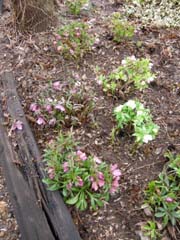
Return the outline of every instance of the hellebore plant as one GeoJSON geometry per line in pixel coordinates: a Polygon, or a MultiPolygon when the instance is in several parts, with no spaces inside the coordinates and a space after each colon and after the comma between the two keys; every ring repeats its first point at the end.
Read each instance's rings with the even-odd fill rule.
{"type": "Polygon", "coordinates": [[[101,160],[97,156],[88,155],[84,152],[80,150],[75,142],[74,142],[70,133],[65,135],[61,133],[55,142],[51,143],[45,151],[44,158],[47,164],[47,171],[48,177],[42,181],[47,184],[49,190],[60,190],[63,196],[66,203],[71,205],[75,205],[77,209],[84,210],[89,206],[94,210],[98,207],[103,206],[105,202],[109,200],[110,194],[113,194],[117,192],[119,188],[119,183],[121,172],[116,164],[109,165],[101,160]]]}
{"type": "Polygon", "coordinates": [[[64,103],[54,98],[47,98],[47,99],[39,101],[39,103],[32,103],[30,106],[30,112],[31,110],[36,118],[36,123],[41,126],[46,126],[53,127],[59,124],[60,125],[64,122],[65,114],[66,110],[64,106],[64,103]]]}
{"type": "Polygon", "coordinates": [[[86,91],[83,87],[69,86],[63,87],[59,80],[50,84],[47,91],[45,90],[41,96],[36,103],[31,103],[30,107],[30,111],[32,112],[36,119],[36,123],[40,126],[45,127],[53,127],[65,125],[68,126],[75,126],[80,125],[88,120],[90,113],[94,108],[94,104],[92,100],[89,96],[86,91]]]}
{"type": "Polygon", "coordinates": [[[56,40],[54,43],[58,52],[63,54],[65,58],[73,58],[77,59],[83,57],[86,52],[90,51],[94,41],[92,37],[88,33],[88,26],[87,24],[76,21],[73,22],[61,28],[56,36],[56,40]]]}
{"type": "Polygon", "coordinates": [[[160,174],[158,180],[156,180],[149,182],[147,189],[145,191],[145,203],[151,210],[155,217],[162,220],[163,226],[164,227],[166,227],[169,223],[173,226],[175,226],[177,222],[180,223],[180,155],[174,156],[172,153],[168,152],[165,156],[169,159],[168,163],[160,174]]]}
{"type": "Polygon", "coordinates": [[[117,133],[122,129],[125,127],[129,126],[130,128],[133,127],[133,129],[134,133],[132,134],[135,138],[136,143],[139,145],[144,144],[142,143],[147,143],[155,138],[158,132],[159,127],[155,124],[153,123],[151,113],[150,115],[150,110],[145,108],[142,103],[141,103],[137,100],[130,100],[125,103],[126,104],[120,105],[114,109],[114,114],[117,124],[117,125],[113,130],[113,134],[117,133]]]}
{"type": "Polygon", "coordinates": [[[68,7],[71,13],[75,15],[79,15],[81,12],[81,11],[85,5],[89,3],[89,1],[87,0],[66,0],[66,4],[68,7]]]}
{"type": "Polygon", "coordinates": [[[126,20],[122,19],[120,13],[117,13],[117,12],[112,15],[111,20],[110,27],[114,37],[114,41],[119,43],[120,42],[126,39],[131,39],[134,35],[135,28],[126,20]]]}
{"type": "Polygon", "coordinates": [[[141,91],[146,88],[148,88],[148,84],[153,81],[154,81],[155,75],[151,72],[152,64],[149,59],[141,58],[143,59],[136,59],[135,56],[130,56],[132,57],[128,57],[121,62],[121,66],[120,66],[106,77],[107,76],[101,75],[100,75],[99,79],[99,83],[102,84],[103,88],[104,91],[113,94],[120,92],[128,92],[133,91],[136,89],[141,91]]]}

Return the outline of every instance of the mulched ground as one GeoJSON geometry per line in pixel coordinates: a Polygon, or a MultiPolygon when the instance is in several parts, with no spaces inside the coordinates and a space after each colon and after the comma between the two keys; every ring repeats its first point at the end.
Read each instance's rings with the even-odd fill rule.
{"type": "MultiPolygon", "coordinates": [[[[91,14],[81,17],[82,20],[90,24],[91,30],[100,41],[94,47],[93,51],[85,56],[80,62],[67,61],[57,54],[53,46],[53,30],[43,33],[23,36],[14,32],[10,17],[5,15],[1,19],[0,28],[0,73],[6,70],[12,70],[15,74],[22,103],[35,135],[41,149],[45,148],[44,141],[48,142],[53,136],[51,129],[39,129],[33,122],[29,112],[30,103],[35,101],[44,87],[50,80],[65,83],[72,78],[85,87],[88,94],[95,102],[95,107],[91,116],[91,122],[84,123],[74,129],[75,139],[81,143],[82,149],[89,153],[97,155],[109,163],[117,163],[123,174],[121,181],[120,192],[111,198],[110,202],[103,208],[95,212],[86,211],[82,213],[70,208],[74,220],[79,230],[83,240],[121,240],[134,240],[139,239],[139,227],[147,218],[141,208],[143,197],[143,190],[149,181],[157,177],[166,161],[163,156],[166,151],[170,150],[176,153],[180,153],[180,32],[176,29],[160,29],[153,27],[142,27],[138,24],[138,30],[133,40],[117,44],[112,41],[106,26],[105,18],[115,11],[121,10],[121,6],[116,6],[106,0],[94,1],[95,7],[91,14]],[[158,137],[153,141],[132,155],[133,140],[123,132],[116,143],[111,145],[110,132],[115,123],[112,114],[113,107],[125,102],[123,98],[115,99],[105,95],[97,82],[95,67],[98,66],[107,74],[112,70],[120,65],[122,58],[134,55],[138,58],[143,57],[149,57],[154,65],[153,70],[157,75],[156,81],[147,89],[142,92],[135,92],[131,97],[137,97],[151,110],[154,120],[160,127],[158,137]],[[141,42],[141,47],[136,43],[141,42]]],[[[72,15],[60,17],[60,22],[72,20],[72,15]]],[[[1,239],[19,239],[17,234],[15,238],[7,237],[12,235],[11,231],[7,229],[7,236],[1,239]]],[[[170,235],[165,233],[167,239],[172,239],[170,235]]],[[[2,197],[2,201],[8,201],[2,197]]]]}

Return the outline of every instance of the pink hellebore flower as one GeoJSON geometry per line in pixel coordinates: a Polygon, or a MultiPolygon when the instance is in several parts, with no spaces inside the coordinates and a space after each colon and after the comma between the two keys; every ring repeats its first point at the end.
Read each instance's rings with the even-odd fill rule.
{"type": "Polygon", "coordinates": [[[94,160],[97,164],[101,164],[102,163],[101,159],[97,158],[99,157],[94,156],[94,160]]]}
{"type": "Polygon", "coordinates": [[[61,39],[61,36],[59,34],[55,34],[56,39],[59,40],[61,39]]]}
{"type": "Polygon", "coordinates": [[[105,183],[104,178],[104,174],[102,172],[98,172],[98,183],[99,187],[103,187],[105,183]]]}
{"type": "Polygon", "coordinates": [[[56,122],[56,118],[52,118],[51,120],[50,118],[49,125],[51,126],[55,126],[56,122]]]}
{"type": "Polygon", "coordinates": [[[44,106],[46,107],[45,108],[48,113],[51,113],[52,111],[52,105],[48,104],[44,106]]]}
{"type": "Polygon", "coordinates": [[[50,179],[54,179],[55,175],[55,171],[54,168],[49,168],[48,170],[48,174],[50,179]]]}
{"type": "Polygon", "coordinates": [[[62,111],[60,112],[65,112],[65,110],[64,106],[58,103],[55,107],[55,109],[62,111]]]}
{"type": "Polygon", "coordinates": [[[39,111],[40,110],[38,105],[36,104],[38,103],[31,103],[30,108],[31,111],[35,113],[38,113],[39,111]]]}
{"type": "Polygon", "coordinates": [[[68,190],[71,190],[72,186],[72,183],[71,182],[66,185],[66,186],[68,190]]]}
{"type": "Polygon", "coordinates": [[[174,201],[173,200],[171,197],[167,197],[166,200],[166,202],[170,203],[174,201]]]}
{"type": "Polygon", "coordinates": [[[112,193],[112,194],[116,192],[119,186],[119,177],[118,177],[114,179],[112,183],[111,190],[110,188],[110,193],[112,193]]]}
{"type": "Polygon", "coordinates": [[[63,165],[63,170],[65,173],[69,171],[69,167],[68,162],[64,162],[63,165]]]}
{"type": "Polygon", "coordinates": [[[57,90],[61,90],[61,86],[62,87],[60,83],[60,81],[57,81],[53,83],[53,89],[57,90]]]}
{"type": "Polygon", "coordinates": [[[77,176],[77,182],[78,180],[77,185],[77,186],[81,187],[85,184],[84,183],[81,177],[77,176]]]}
{"type": "Polygon", "coordinates": [[[41,117],[39,117],[37,121],[36,121],[38,125],[45,125],[46,124],[45,120],[41,117]]]}
{"type": "Polygon", "coordinates": [[[94,191],[97,191],[98,189],[98,185],[96,181],[94,181],[93,183],[92,181],[92,186],[91,186],[94,191]]]}
{"type": "Polygon", "coordinates": [[[86,154],[79,150],[76,152],[76,153],[79,158],[83,161],[87,160],[87,158],[86,154]]]}
{"type": "Polygon", "coordinates": [[[16,121],[12,124],[11,130],[13,131],[16,130],[22,130],[23,128],[23,124],[20,120],[18,120],[16,121]]]}
{"type": "Polygon", "coordinates": [[[117,164],[113,164],[115,165],[111,164],[110,166],[110,170],[113,176],[113,177],[117,177],[121,176],[121,171],[116,167],[118,167],[117,164]]]}

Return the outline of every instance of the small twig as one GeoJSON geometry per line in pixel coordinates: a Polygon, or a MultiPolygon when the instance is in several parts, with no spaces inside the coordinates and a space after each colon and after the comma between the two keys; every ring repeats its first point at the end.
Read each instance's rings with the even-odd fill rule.
{"type": "Polygon", "coordinates": [[[144,165],[134,169],[130,172],[132,172],[142,169],[146,167],[150,167],[160,163],[162,163],[162,161],[157,161],[159,162],[156,162],[149,164],[144,165]]]}

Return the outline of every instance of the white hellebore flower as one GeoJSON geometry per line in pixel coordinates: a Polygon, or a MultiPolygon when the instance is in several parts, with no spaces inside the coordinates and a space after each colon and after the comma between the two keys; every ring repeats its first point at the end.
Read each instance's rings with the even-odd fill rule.
{"type": "Polygon", "coordinates": [[[123,107],[123,105],[120,105],[114,109],[115,110],[113,111],[117,113],[121,111],[123,107]]]}
{"type": "Polygon", "coordinates": [[[149,141],[153,140],[153,137],[150,135],[148,134],[144,136],[143,141],[144,143],[148,143],[149,141]]]}
{"type": "Polygon", "coordinates": [[[142,113],[144,112],[140,110],[138,111],[137,112],[137,116],[144,114],[142,113]]]}
{"type": "Polygon", "coordinates": [[[121,61],[122,66],[123,65],[126,65],[127,61],[125,59],[121,61]]]}
{"type": "Polygon", "coordinates": [[[136,104],[134,100],[130,100],[126,103],[125,104],[125,105],[133,109],[137,108],[136,107],[136,104]]]}
{"type": "Polygon", "coordinates": [[[147,79],[147,83],[153,82],[154,81],[154,77],[150,77],[147,79]]]}
{"type": "Polygon", "coordinates": [[[153,65],[153,63],[149,63],[149,68],[152,69],[153,65]]]}
{"type": "Polygon", "coordinates": [[[135,61],[136,61],[136,57],[133,55],[130,57],[129,58],[130,60],[135,61]]]}

